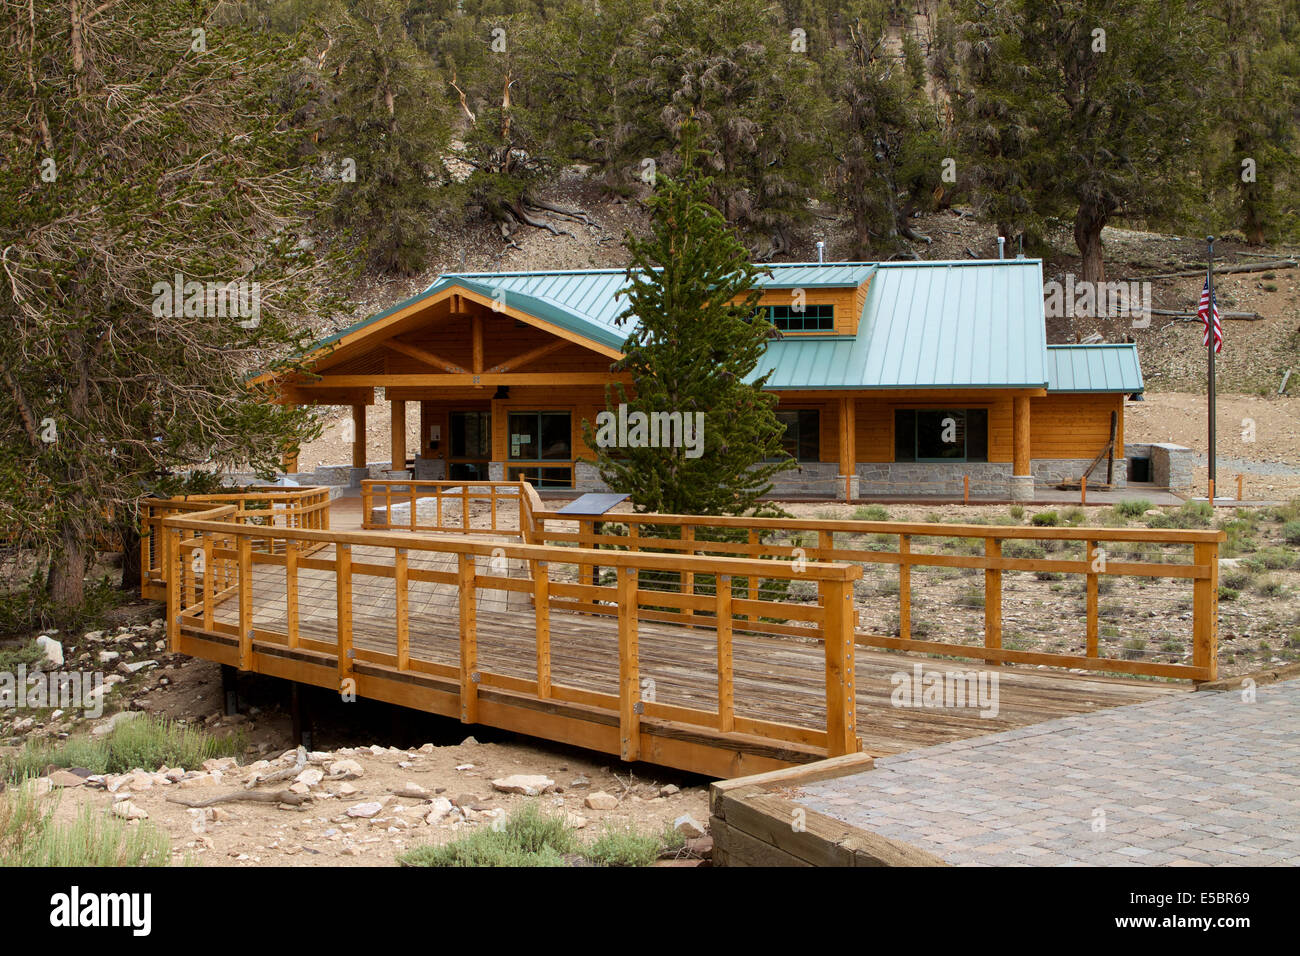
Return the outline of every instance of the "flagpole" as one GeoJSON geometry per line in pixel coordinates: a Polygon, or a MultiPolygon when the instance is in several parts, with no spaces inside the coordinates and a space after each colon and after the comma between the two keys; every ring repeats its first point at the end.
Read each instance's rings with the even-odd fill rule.
{"type": "Polygon", "coordinates": [[[1213,506],[1215,502],[1216,472],[1216,425],[1215,340],[1214,323],[1215,301],[1213,270],[1213,248],[1214,236],[1207,236],[1207,282],[1209,294],[1209,301],[1206,319],[1206,331],[1208,355],[1208,455],[1209,503],[1213,506]]]}

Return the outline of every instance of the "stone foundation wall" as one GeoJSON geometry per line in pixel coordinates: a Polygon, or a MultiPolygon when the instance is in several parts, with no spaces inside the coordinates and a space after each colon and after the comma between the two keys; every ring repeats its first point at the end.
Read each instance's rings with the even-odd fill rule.
{"type": "MultiPolygon", "coordinates": [[[[1092,459],[1037,459],[1032,462],[1032,473],[1038,484],[1051,487],[1064,482],[1077,482],[1092,462],[1092,459]]],[[[1116,457],[1114,465],[1112,488],[1124,488],[1127,484],[1127,459],[1116,457]]],[[[1090,486],[1104,484],[1106,477],[1106,464],[1103,460],[1093,471],[1089,479],[1090,486]]]]}
{"type": "Polygon", "coordinates": [[[1157,487],[1186,490],[1193,487],[1198,454],[1189,448],[1169,443],[1125,444],[1125,457],[1145,457],[1151,459],[1151,483],[1157,487]]]}
{"type": "Polygon", "coordinates": [[[981,463],[927,463],[893,462],[889,463],[859,463],[856,468],[859,479],[859,494],[864,497],[889,495],[926,496],[961,496],[964,490],[964,475],[970,475],[970,494],[986,497],[994,496],[1005,498],[1009,493],[1012,464],[1003,462],[981,463]]]}

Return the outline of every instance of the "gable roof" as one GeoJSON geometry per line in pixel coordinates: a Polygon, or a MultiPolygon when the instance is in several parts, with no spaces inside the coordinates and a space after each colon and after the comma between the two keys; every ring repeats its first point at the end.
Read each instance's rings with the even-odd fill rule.
{"type": "MultiPolygon", "coordinates": [[[[855,336],[789,335],[771,341],[753,377],[770,373],[767,388],[787,390],[925,388],[1046,388],[1063,391],[1140,391],[1142,387],[1135,347],[1113,346],[1046,346],[1041,260],[1034,259],[770,264],[755,285],[761,290],[859,287],[870,279],[855,336]],[[1073,355],[1079,349],[1116,349],[1115,353],[1073,355]]],[[[509,306],[606,348],[619,350],[633,326],[616,322],[626,309],[624,269],[490,273],[454,273],[442,275],[423,292],[319,343],[323,347],[412,305],[456,288],[493,300],[503,299],[509,306]]]]}

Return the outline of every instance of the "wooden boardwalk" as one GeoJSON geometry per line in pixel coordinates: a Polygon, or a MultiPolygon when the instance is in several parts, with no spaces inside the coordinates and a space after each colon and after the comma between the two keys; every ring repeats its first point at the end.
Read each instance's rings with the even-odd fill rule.
{"type": "Polygon", "coordinates": [[[1093,675],[1040,666],[1008,665],[871,648],[855,630],[850,583],[861,568],[821,563],[762,562],[762,577],[812,580],[821,592],[817,606],[783,603],[778,589],[746,598],[745,576],[761,565],[752,559],[601,551],[521,543],[519,534],[455,531],[436,534],[386,531],[327,530],[241,526],[231,506],[166,518],[165,580],[173,650],[236,667],[604,752],[720,777],[755,773],[853,751],[880,756],[1187,691],[1190,683],[1093,675]],[[995,707],[897,705],[894,689],[919,666],[926,677],[977,676],[996,685],[995,707]],[[686,582],[681,593],[651,590],[649,576],[675,567],[686,582]],[[608,583],[588,584],[597,561],[608,583]],[[779,633],[757,633],[770,621],[779,633]]]}

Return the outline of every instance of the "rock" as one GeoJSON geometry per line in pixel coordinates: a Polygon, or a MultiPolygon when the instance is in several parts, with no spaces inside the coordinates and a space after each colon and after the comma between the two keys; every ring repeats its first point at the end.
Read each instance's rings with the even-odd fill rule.
{"type": "Polygon", "coordinates": [[[214,785],[219,782],[220,778],[218,775],[210,773],[203,773],[181,780],[178,786],[182,789],[192,789],[214,785]]]}
{"type": "Polygon", "coordinates": [[[680,788],[675,785],[669,784],[659,788],[659,796],[664,797],[669,797],[680,793],[680,788]]]}
{"type": "Polygon", "coordinates": [[[185,778],[186,772],[180,768],[172,768],[163,770],[163,775],[166,780],[172,783],[177,783],[185,778]]]}
{"type": "Polygon", "coordinates": [[[461,771],[466,771],[470,770],[474,768],[474,764],[470,763],[465,764],[457,765],[454,770],[461,771]]]}
{"type": "Polygon", "coordinates": [[[537,796],[552,791],[555,786],[555,782],[544,775],[532,775],[516,774],[491,781],[493,788],[501,792],[521,794],[529,796],[537,796]]]}
{"type": "Polygon", "coordinates": [[[394,791],[397,795],[417,799],[422,799],[430,796],[430,791],[416,783],[412,781],[406,781],[401,788],[394,791]]]}
{"type": "Polygon", "coordinates": [[[129,800],[122,800],[113,804],[111,812],[116,816],[130,820],[141,820],[149,818],[147,812],[143,809],[129,800]]]}
{"type": "Polygon", "coordinates": [[[712,857],[713,849],[713,839],[710,835],[697,838],[687,839],[684,844],[685,851],[694,856],[701,858],[708,859],[712,857]]]}
{"type": "Polygon", "coordinates": [[[464,793],[450,798],[454,806],[463,811],[473,810],[476,811],[485,811],[491,808],[491,804],[473,794],[464,793]]]}
{"type": "Polygon", "coordinates": [[[596,791],[587,796],[584,802],[585,806],[591,809],[607,811],[617,809],[620,803],[617,798],[603,791],[596,791]]]}
{"type": "Polygon", "coordinates": [[[134,674],[144,669],[158,666],[157,660],[146,660],[141,662],[127,663],[123,662],[118,665],[120,669],[130,674],[134,674]]]}
{"type": "Polygon", "coordinates": [[[210,758],[202,763],[202,769],[209,771],[220,771],[224,772],[236,770],[238,766],[236,760],[232,757],[224,757],[220,758],[210,758]]]}
{"type": "Polygon", "coordinates": [[[434,745],[431,743],[426,743],[419,748],[418,752],[422,754],[432,754],[435,749],[434,745]]]}
{"type": "Polygon", "coordinates": [[[34,726],[35,722],[33,718],[28,717],[16,721],[13,727],[13,732],[20,733],[30,729],[34,726]]]}
{"type": "Polygon", "coordinates": [[[35,643],[42,651],[44,656],[40,666],[54,669],[62,668],[64,664],[64,653],[62,643],[46,635],[42,635],[37,638],[35,643]]]}
{"type": "Polygon", "coordinates": [[[301,771],[295,779],[295,782],[309,788],[320,784],[324,778],[324,774],[320,769],[309,767],[301,771]]]}
{"type": "Polygon", "coordinates": [[[705,836],[705,827],[689,814],[684,814],[673,820],[673,830],[677,833],[682,835],[688,839],[695,839],[705,836]]]}
{"type": "Polygon", "coordinates": [[[589,779],[586,776],[580,775],[573,778],[569,784],[569,789],[585,789],[589,788],[591,784],[589,779]]]}
{"type": "Polygon", "coordinates": [[[69,788],[82,786],[86,784],[86,779],[78,775],[67,770],[58,770],[53,772],[49,775],[49,779],[53,788],[69,788]]]}
{"type": "Polygon", "coordinates": [[[477,745],[479,742],[473,736],[469,736],[462,741],[461,746],[473,745],[477,745]]]}
{"type": "Polygon", "coordinates": [[[358,788],[349,783],[343,782],[337,789],[337,794],[341,796],[350,796],[359,792],[358,788]]]}
{"type": "Polygon", "coordinates": [[[589,821],[586,818],[571,812],[564,813],[564,820],[565,824],[573,829],[582,829],[586,827],[589,821]]]}
{"type": "Polygon", "coordinates": [[[92,736],[105,736],[109,734],[119,725],[138,718],[143,714],[139,711],[120,711],[103,721],[93,728],[91,732],[92,736]]]}
{"type": "Polygon", "coordinates": [[[298,794],[306,794],[310,792],[310,788],[306,783],[300,782],[296,782],[289,786],[288,790],[293,793],[298,794]]]}
{"type": "Polygon", "coordinates": [[[105,633],[101,630],[94,630],[96,631],[86,632],[83,636],[83,640],[90,642],[97,642],[102,641],[105,633]]]}
{"type": "Polygon", "coordinates": [[[99,653],[98,658],[100,663],[110,663],[117,660],[122,656],[117,651],[105,650],[100,652],[99,653]]]}
{"type": "Polygon", "coordinates": [[[348,808],[346,813],[349,817],[356,818],[369,819],[374,817],[381,812],[383,805],[378,802],[364,802],[348,808]]]}
{"type": "Polygon", "coordinates": [[[364,769],[357,761],[349,759],[332,762],[329,768],[330,776],[335,779],[354,779],[364,775],[364,769]]]}
{"type": "Polygon", "coordinates": [[[446,798],[439,797],[433,800],[429,811],[424,819],[426,823],[430,825],[437,825],[453,812],[454,807],[451,801],[446,798]]]}

